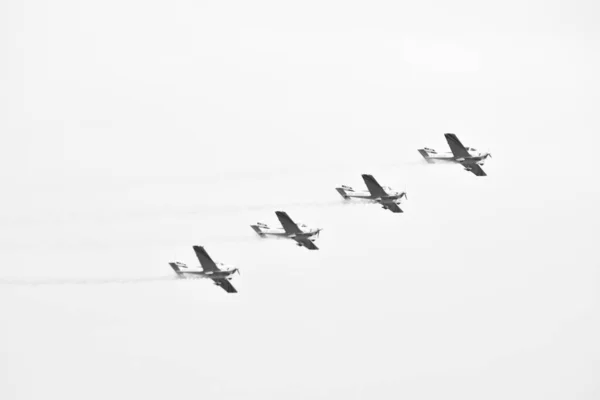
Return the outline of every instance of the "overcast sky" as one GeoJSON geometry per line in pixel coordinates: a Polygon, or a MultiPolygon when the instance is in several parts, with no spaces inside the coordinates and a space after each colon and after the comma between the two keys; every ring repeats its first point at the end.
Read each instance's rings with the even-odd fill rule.
{"type": "Polygon", "coordinates": [[[153,399],[595,399],[600,398],[600,264],[597,250],[600,195],[598,149],[600,90],[600,8],[595,1],[302,1],[145,1],[5,0],[0,5],[0,180],[0,398],[9,400],[138,398],[153,399]],[[214,259],[241,268],[233,283],[240,293],[231,296],[207,281],[176,281],[167,263],[175,260],[197,265],[191,245],[204,245],[214,259]],[[455,132],[464,144],[493,154],[484,167],[489,176],[478,178],[456,165],[427,165],[415,149],[426,146],[446,151],[445,132],[455,132]],[[401,214],[393,214],[375,205],[345,204],[333,188],[340,183],[362,188],[361,173],[372,173],[381,183],[409,193],[401,214]],[[276,225],[275,210],[286,210],[293,219],[324,229],[313,253],[285,240],[260,240],[248,225],[260,221],[276,225]]]}

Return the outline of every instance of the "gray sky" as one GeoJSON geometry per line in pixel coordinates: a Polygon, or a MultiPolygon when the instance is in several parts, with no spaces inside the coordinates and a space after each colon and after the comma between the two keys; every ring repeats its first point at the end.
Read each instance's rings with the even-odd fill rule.
{"type": "Polygon", "coordinates": [[[211,399],[398,399],[597,399],[600,395],[600,278],[597,246],[600,193],[597,172],[600,47],[599,6],[593,1],[422,2],[275,1],[153,2],[110,0],[101,2],[5,0],[0,6],[0,131],[2,135],[0,221],[0,399],[206,398],[211,399]],[[166,263],[176,260],[194,264],[193,244],[204,245],[214,258],[242,269],[233,283],[241,293],[231,296],[205,281],[175,281],[166,263]],[[341,183],[361,187],[360,173],[373,173],[382,184],[409,191],[404,214],[394,215],[375,206],[343,203],[333,188],[341,183]],[[489,177],[477,178],[455,165],[425,165],[416,149],[423,146],[446,149],[443,132],[455,132],[465,144],[494,154],[484,167],[489,177]],[[248,225],[257,221],[274,223],[276,209],[286,210],[294,219],[324,228],[315,253],[283,241],[259,240],[248,225]]]}

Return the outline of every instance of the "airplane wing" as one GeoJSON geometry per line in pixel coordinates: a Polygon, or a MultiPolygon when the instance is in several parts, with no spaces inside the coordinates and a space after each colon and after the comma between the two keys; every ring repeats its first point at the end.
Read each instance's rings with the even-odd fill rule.
{"type": "Polygon", "coordinates": [[[488,176],[478,164],[473,164],[468,166],[470,167],[470,172],[471,172],[477,176],[488,176]]]}
{"type": "Polygon", "coordinates": [[[312,241],[307,238],[295,238],[296,241],[300,243],[307,248],[311,250],[318,250],[318,247],[312,241]]]}
{"type": "Polygon", "coordinates": [[[449,133],[444,134],[444,135],[453,154],[457,158],[467,158],[472,157],[463,145],[459,140],[455,134],[449,133]]]}
{"type": "Polygon", "coordinates": [[[213,279],[214,282],[228,293],[237,293],[237,291],[233,286],[228,279],[213,279]]]}
{"type": "Polygon", "coordinates": [[[276,211],[276,214],[284,229],[287,234],[295,234],[302,233],[301,229],[297,226],[297,224],[293,222],[286,212],[280,211],[276,211]]]}
{"type": "Polygon", "coordinates": [[[363,174],[362,177],[368,189],[372,196],[377,197],[383,197],[387,196],[387,194],[383,188],[378,183],[372,175],[368,174],[363,174]]]}
{"type": "Polygon", "coordinates": [[[385,205],[390,211],[391,211],[394,213],[403,213],[403,210],[399,207],[397,203],[393,202],[386,202],[381,204],[385,205]]]}
{"type": "Polygon", "coordinates": [[[196,255],[200,262],[202,269],[206,272],[216,271],[220,271],[217,266],[202,246],[193,246],[194,252],[195,250],[196,255]]]}

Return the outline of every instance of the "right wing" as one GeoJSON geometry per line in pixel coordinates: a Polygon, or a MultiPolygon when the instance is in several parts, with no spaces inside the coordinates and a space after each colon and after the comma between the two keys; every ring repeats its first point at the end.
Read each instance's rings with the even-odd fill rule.
{"type": "Polygon", "coordinates": [[[226,292],[231,293],[237,293],[237,291],[233,286],[228,279],[213,279],[216,285],[217,285],[224,289],[226,292]]]}
{"type": "Polygon", "coordinates": [[[196,255],[200,262],[202,269],[206,272],[211,272],[220,271],[218,267],[207,253],[203,246],[193,246],[194,252],[195,250],[196,255]]]}
{"type": "Polygon", "coordinates": [[[300,243],[305,247],[311,250],[318,250],[318,247],[312,241],[307,238],[295,238],[295,240],[299,243],[300,243]]]}
{"type": "Polygon", "coordinates": [[[471,157],[470,153],[466,149],[459,140],[455,134],[449,133],[444,134],[444,135],[453,154],[457,158],[467,158],[471,157]]]}
{"type": "Polygon", "coordinates": [[[488,176],[478,164],[473,164],[468,166],[471,168],[468,170],[477,176],[488,176]]]}
{"type": "Polygon", "coordinates": [[[363,174],[362,177],[368,189],[372,196],[377,197],[383,197],[387,196],[387,194],[383,188],[378,183],[372,175],[368,174],[363,174]]]}
{"type": "Polygon", "coordinates": [[[301,229],[297,226],[297,224],[293,222],[286,212],[280,211],[276,211],[276,215],[281,223],[284,229],[287,234],[295,234],[302,233],[301,229]]]}
{"type": "Polygon", "coordinates": [[[397,203],[393,202],[385,202],[381,204],[383,205],[388,209],[394,213],[403,213],[403,212],[402,208],[401,210],[397,203]]]}

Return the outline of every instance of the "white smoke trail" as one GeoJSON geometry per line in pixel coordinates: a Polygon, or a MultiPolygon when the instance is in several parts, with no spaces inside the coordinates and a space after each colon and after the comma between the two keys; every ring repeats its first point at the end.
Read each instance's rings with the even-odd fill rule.
{"type": "Polygon", "coordinates": [[[161,276],[163,277],[113,278],[71,278],[40,278],[32,279],[24,278],[4,279],[0,279],[0,285],[17,285],[26,286],[49,285],[94,285],[117,284],[130,284],[163,281],[174,281],[178,278],[174,276],[161,276]]]}

